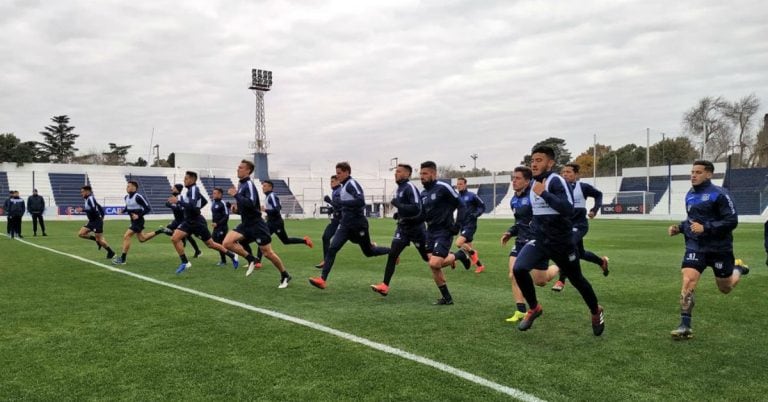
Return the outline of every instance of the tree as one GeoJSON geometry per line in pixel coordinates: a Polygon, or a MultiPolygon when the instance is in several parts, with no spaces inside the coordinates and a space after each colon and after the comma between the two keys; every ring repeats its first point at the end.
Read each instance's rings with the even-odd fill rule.
{"type": "Polygon", "coordinates": [[[696,160],[699,156],[699,152],[695,148],[688,137],[678,137],[674,138],[666,138],[650,147],[650,162],[652,166],[665,165],[669,163],[674,164],[689,164],[696,160]]]}
{"type": "Polygon", "coordinates": [[[746,158],[745,153],[751,143],[751,139],[748,132],[753,122],[753,117],[760,107],[760,102],[754,93],[742,98],[738,101],[727,105],[723,111],[724,116],[729,119],[731,123],[737,130],[737,140],[736,144],[739,148],[738,167],[745,167],[746,158]]]}
{"type": "Polygon", "coordinates": [[[11,162],[14,153],[14,149],[20,144],[20,140],[16,137],[14,133],[4,133],[0,135],[0,162],[11,162]]]}
{"type": "MultiPolygon", "coordinates": [[[[567,163],[571,161],[571,154],[566,147],[566,141],[559,138],[551,137],[535,144],[532,149],[542,145],[546,145],[552,147],[555,152],[555,156],[556,164],[554,168],[556,171],[567,163]]],[[[526,154],[521,164],[528,166],[531,164],[531,154],[526,154]]]]}
{"type": "Polygon", "coordinates": [[[54,163],[69,163],[78,149],[74,147],[75,141],[80,135],[73,133],[75,126],[69,126],[69,117],[65,115],[61,116],[55,116],[51,119],[56,125],[45,126],[45,131],[39,132],[44,138],[44,143],[38,143],[42,159],[54,163]]]}
{"type": "Polygon", "coordinates": [[[614,151],[609,152],[602,158],[598,160],[597,170],[598,176],[612,176],[619,172],[620,175],[620,170],[624,168],[646,166],[646,148],[638,146],[635,144],[628,144],[614,151]]]}
{"type": "Polygon", "coordinates": [[[109,143],[110,151],[102,153],[105,159],[105,164],[110,165],[126,165],[126,158],[128,151],[133,145],[129,145],[119,146],[114,143],[109,143]]]}
{"type": "Polygon", "coordinates": [[[765,114],[762,127],[756,137],[756,146],[750,158],[750,166],[757,167],[768,167],[768,114],[765,114]]]}
{"type": "MultiPolygon", "coordinates": [[[[594,168],[595,146],[590,147],[584,152],[575,158],[574,162],[580,165],[580,175],[585,177],[588,176],[592,176],[594,168]]],[[[611,148],[612,147],[600,144],[596,144],[597,152],[596,152],[598,161],[611,152],[611,148]]]]}
{"type": "Polygon", "coordinates": [[[133,163],[129,163],[129,165],[141,167],[144,167],[148,165],[148,162],[141,157],[138,157],[137,161],[133,163]]]}
{"type": "Polygon", "coordinates": [[[721,97],[713,98],[708,96],[700,99],[698,104],[686,112],[683,117],[683,131],[696,141],[701,143],[701,154],[703,158],[712,157],[716,160],[718,156],[728,151],[723,148],[723,144],[729,144],[732,136],[728,119],[724,116],[723,111],[729,106],[728,102],[721,97]]]}
{"type": "Polygon", "coordinates": [[[175,152],[174,154],[173,152],[169,154],[166,160],[169,167],[175,167],[175,152]]]}
{"type": "Polygon", "coordinates": [[[38,154],[37,143],[33,141],[23,142],[23,143],[12,133],[7,133],[3,134],[0,134],[0,162],[16,162],[18,167],[25,163],[34,162],[37,158],[38,154]]]}

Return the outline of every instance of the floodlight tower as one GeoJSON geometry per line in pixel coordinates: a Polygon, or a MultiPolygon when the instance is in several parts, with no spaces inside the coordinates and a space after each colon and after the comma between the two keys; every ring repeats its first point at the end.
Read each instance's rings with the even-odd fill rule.
{"type": "Polygon", "coordinates": [[[269,144],[266,138],[264,101],[264,93],[270,90],[272,83],[272,72],[258,69],[252,69],[252,83],[249,89],[253,91],[256,97],[255,116],[255,141],[250,144],[250,148],[254,150],[254,154],[255,176],[260,180],[265,180],[269,179],[268,168],[268,156],[267,149],[269,144]]]}

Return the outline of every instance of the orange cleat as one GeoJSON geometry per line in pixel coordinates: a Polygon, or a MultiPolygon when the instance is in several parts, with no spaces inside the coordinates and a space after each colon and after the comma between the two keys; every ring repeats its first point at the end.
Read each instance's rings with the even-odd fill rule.
{"type": "Polygon", "coordinates": [[[313,248],[313,243],[310,237],[305,235],[303,239],[305,243],[309,248],[313,248]]]}
{"type": "Polygon", "coordinates": [[[384,283],[382,283],[375,285],[371,285],[371,289],[376,292],[383,296],[387,296],[388,292],[389,286],[384,283]]]}
{"type": "Polygon", "coordinates": [[[321,277],[311,277],[310,279],[309,277],[309,282],[311,285],[316,287],[320,289],[325,289],[326,287],[326,281],[321,277]]]}

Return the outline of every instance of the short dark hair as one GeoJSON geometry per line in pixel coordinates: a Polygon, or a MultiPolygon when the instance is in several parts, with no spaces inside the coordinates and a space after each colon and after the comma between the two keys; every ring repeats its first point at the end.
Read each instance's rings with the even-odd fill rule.
{"type": "Polygon", "coordinates": [[[335,175],[330,176],[330,179],[336,180],[337,179],[337,175],[333,174],[335,175]]]}
{"type": "Polygon", "coordinates": [[[184,186],[182,184],[178,184],[178,183],[173,186],[177,191],[181,192],[184,186]]]}
{"type": "Polygon", "coordinates": [[[458,182],[458,181],[462,181],[466,184],[467,183],[467,179],[464,177],[461,177],[457,178],[457,184],[458,182]]]}
{"type": "Polygon", "coordinates": [[[694,161],[693,165],[697,165],[704,166],[706,172],[714,173],[714,164],[711,162],[707,160],[698,160],[694,161]]]}
{"type": "Polygon", "coordinates": [[[431,161],[424,161],[426,162],[422,162],[420,166],[421,169],[431,169],[436,171],[437,170],[437,166],[435,162],[431,161]]]}
{"type": "Polygon", "coordinates": [[[412,174],[412,167],[408,164],[399,164],[396,166],[407,170],[409,174],[412,174]]]}
{"type": "Polygon", "coordinates": [[[253,162],[245,159],[244,158],[241,162],[242,164],[246,164],[252,174],[255,169],[255,166],[253,162]]]}
{"type": "Polygon", "coordinates": [[[271,186],[269,187],[274,187],[274,183],[270,180],[264,180],[260,182],[263,184],[268,184],[271,186]]]}
{"type": "Polygon", "coordinates": [[[92,187],[89,185],[85,185],[81,187],[81,190],[89,191],[90,192],[92,191],[92,187]]]}
{"type": "Polygon", "coordinates": [[[132,185],[138,189],[139,187],[139,185],[137,181],[133,180],[129,180],[127,183],[127,184],[131,184],[132,185]]]}
{"type": "Polygon", "coordinates": [[[564,166],[572,168],[575,173],[579,173],[580,169],[580,165],[576,163],[572,162],[570,163],[568,163],[564,166]]]}
{"type": "Polygon", "coordinates": [[[351,173],[351,167],[349,163],[345,161],[341,162],[338,162],[335,167],[337,169],[339,169],[345,172],[351,173]]]}
{"type": "Polygon", "coordinates": [[[222,188],[218,187],[215,187],[213,190],[213,191],[218,192],[222,194],[223,194],[223,192],[222,188]]]}
{"type": "Polygon", "coordinates": [[[518,166],[514,168],[514,172],[521,172],[523,176],[526,180],[532,180],[532,171],[529,167],[525,166],[518,166]]]}
{"type": "Polygon", "coordinates": [[[192,171],[187,171],[186,170],[185,175],[193,178],[196,180],[198,179],[198,176],[196,172],[192,171]]]}
{"type": "Polygon", "coordinates": [[[555,160],[555,153],[554,149],[550,146],[546,145],[538,145],[533,148],[531,152],[531,156],[535,153],[543,153],[547,155],[550,159],[555,160]]]}

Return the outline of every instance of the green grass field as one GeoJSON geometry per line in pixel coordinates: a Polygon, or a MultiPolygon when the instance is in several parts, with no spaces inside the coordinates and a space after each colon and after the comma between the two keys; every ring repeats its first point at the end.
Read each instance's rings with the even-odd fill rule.
{"type": "MultiPolygon", "coordinates": [[[[246,279],[243,271],[213,266],[219,257],[209,249],[182,276],[173,274],[179,262],[166,235],[140,245],[135,239],[125,270],[168,283],[307,320],[422,356],[545,400],[738,400],[751,401],[768,399],[767,346],[768,285],[761,224],[741,224],[735,233],[736,253],[753,268],[733,293],[724,296],[717,291],[711,270],[706,271],[698,290],[693,322],[695,339],[673,342],[668,333],[679,324],[679,265],[683,250],[682,236],[670,238],[665,234],[669,222],[595,220],[585,243],[588,249],[611,258],[611,275],[603,278],[598,267],[584,262],[584,269],[606,311],[606,330],[602,338],[592,336],[589,313],[577,292],[570,285],[560,294],[539,287],[538,293],[545,312],[530,331],[522,332],[504,321],[514,310],[507,274],[508,248],[499,246],[498,238],[511,222],[504,220],[482,220],[476,243],[488,271],[480,275],[460,269],[446,271],[455,306],[432,306],[439,294],[426,267],[411,247],[404,253],[387,298],[372,292],[368,285],[381,282],[385,257],[364,258],[356,246],[348,243],[338,257],[325,291],[310,286],[306,279],[319,271],[312,266],[321,260],[320,236],[326,220],[287,221],[290,235],[311,235],[316,247],[275,245],[294,279],[288,289],[277,289],[279,274],[270,264],[246,279]]],[[[0,400],[444,400],[510,400],[510,396],[428,366],[303,326],[116,272],[103,267],[0,237],[0,400]]],[[[74,236],[82,222],[49,222],[49,237],[32,237],[29,222],[23,227],[29,242],[104,264],[109,263],[93,244],[74,236]]],[[[394,227],[392,220],[371,221],[372,238],[380,244],[388,244],[394,227]]],[[[107,221],[105,238],[118,251],[126,221],[107,221]]],[[[147,222],[150,229],[166,222],[147,222]]]]}

